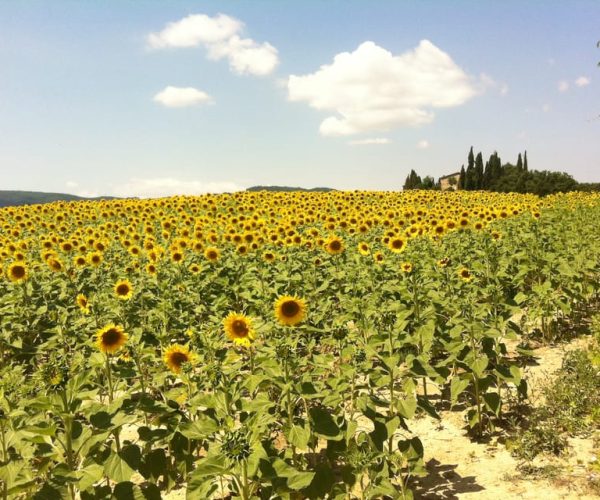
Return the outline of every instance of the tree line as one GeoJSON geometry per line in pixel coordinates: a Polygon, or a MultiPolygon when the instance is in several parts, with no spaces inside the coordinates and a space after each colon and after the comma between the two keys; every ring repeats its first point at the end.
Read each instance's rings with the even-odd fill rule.
{"type": "MultiPolygon", "coordinates": [[[[467,168],[463,164],[456,184],[458,189],[467,191],[482,190],[501,192],[533,193],[542,196],[559,192],[565,192],[578,190],[587,191],[600,191],[600,183],[579,183],[570,175],[565,172],[529,170],[527,152],[519,153],[516,164],[508,162],[503,164],[497,152],[492,153],[484,165],[482,153],[475,154],[471,146],[467,159],[467,168]]],[[[427,176],[423,179],[412,169],[404,184],[404,189],[440,189],[440,183],[435,181],[432,176],[427,176]]]]}

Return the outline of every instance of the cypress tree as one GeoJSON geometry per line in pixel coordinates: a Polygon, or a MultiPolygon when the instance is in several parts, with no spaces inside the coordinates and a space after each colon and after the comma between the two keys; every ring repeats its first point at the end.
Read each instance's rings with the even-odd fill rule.
{"type": "Polygon", "coordinates": [[[527,154],[526,150],[524,153],[523,167],[524,171],[528,171],[527,154]]]}
{"type": "Polygon", "coordinates": [[[459,190],[464,190],[465,188],[465,182],[466,174],[464,164],[463,164],[461,168],[458,182],[458,186],[457,186],[459,190]]]}
{"type": "Polygon", "coordinates": [[[483,180],[484,169],[483,164],[482,154],[480,151],[477,155],[475,162],[474,175],[474,184],[473,189],[477,190],[482,188],[483,180]]]}
{"type": "Polygon", "coordinates": [[[466,168],[474,168],[475,164],[474,156],[473,151],[473,147],[471,146],[468,156],[468,167],[466,168]]]}
{"type": "Polygon", "coordinates": [[[519,170],[523,170],[523,162],[522,157],[520,152],[518,155],[517,165],[517,169],[519,170]]]}

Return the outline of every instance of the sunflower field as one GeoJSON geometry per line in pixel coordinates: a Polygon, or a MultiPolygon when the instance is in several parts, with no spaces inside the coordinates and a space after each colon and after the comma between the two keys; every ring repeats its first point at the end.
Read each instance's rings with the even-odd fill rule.
{"type": "Polygon", "coordinates": [[[171,490],[184,489],[190,499],[229,498],[412,498],[411,481],[424,474],[423,447],[410,422],[422,412],[437,417],[440,407],[466,406],[466,427],[475,439],[501,424],[510,402],[528,397],[519,355],[527,356],[527,339],[532,335],[549,342],[559,336],[566,320],[586,316],[598,304],[600,275],[600,195],[575,193],[545,197],[494,192],[415,192],[241,193],[158,199],[60,203],[0,209],[0,494],[2,498],[162,498],[171,490]]]}

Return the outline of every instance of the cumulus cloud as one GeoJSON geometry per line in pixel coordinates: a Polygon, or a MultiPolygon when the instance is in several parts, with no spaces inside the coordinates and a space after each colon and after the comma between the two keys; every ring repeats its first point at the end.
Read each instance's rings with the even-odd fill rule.
{"type": "Polygon", "coordinates": [[[245,189],[233,182],[213,182],[191,181],[182,180],[174,178],[132,178],[126,183],[114,186],[113,191],[114,195],[120,197],[128,197],[151,198],[179,195],[196,195],[210,193],[235,192],[245,189]]]}
{"type": "Polygon", "coordinates": [[[348,144],[353,145],[380,145],[389,144],[391,141],[387,138],[367,138],[363,139],[350,141],[349,142],[348,144]]]}
{"type": "Polygon", "coordinates": [[[244,26],[242,22],[232,17],[222,14],[212,17],[202,14],[194,14],[175,22],[168,23],[162,31],[148,35],[147,40],[148,46],[153,49],[194,47],[203,46],[207,51],[209,58],[213,60],[227,59],[232,71],[238,74],[249,74],[257,76],[267,75],[273,71],[278,63],[278,52],[276,48],[267,42],[259,43],[250,38],[240,38],[244,26]]]}
{"type": "Polygon", "coordinates": [[[569,88],[569,84],[567,81],[561,80],[563,81],[558,82],[558,88],[559,92],[566,92],[569,88]]]}
{"type": "Polygon", "coordinates": [[[588,77],[584,76],[580,76],[574,82],[577,87],[584,87],[590,84],[591,83],[591,79],[588,77]]]}
{"type": "Polygon", "coordinates": [[[416,146],[419,149],[425,149],[429,148],[430,144],[427,140],[423,139],[418,142],[416,146]]]}
{"type": "Polygon", "coordinates": [[[415,49],[395,56],[390,52],[370,41],[364,42],[354,51],[337,54],[331,64],[321,66],[319,70],[311,74],[298,76],[290,75],[288,79],[288,96],[291,101],[306,101],[312,108],[322,111],[331,111],[337,114],[325,118],[320,125],[321,134],[327,136],[349,135],[373,131],[384,131],[399,126],[414,126],[429,123],[435,118],[432,109],[459,106],[478,93],[477,84],[444,52],[427,40],[423,40],[415,49]]]}
{"type": "Polygon", "coordinates": [[[205,92],[192,87],[180,87],[168,86],[153,97],[154,101],[168,107],[174,108],[185,107],[212,102],[212,98],[205,92]]]}

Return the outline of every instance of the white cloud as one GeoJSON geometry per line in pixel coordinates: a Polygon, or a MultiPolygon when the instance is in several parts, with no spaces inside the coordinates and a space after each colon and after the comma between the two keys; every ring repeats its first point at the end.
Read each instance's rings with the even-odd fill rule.
{"type": "Polygon", "coordinates": [[[569,84],[568,82],[563,80],[563,81],[558,82],[558,88],[559,92],[566,92],[569,88],[569,84]]]}
{"type": "Polygon", "coordinates": [[[66,187],[70,188],[74,188],[78,187],[78,183],[74,181],[68,180],[65,184],[66,187]]]}
{"type": "Polygon", "coordinates": [[[367,138],[365,139],[364,139],[349,141],[348,144],[353,145],[380,145],[389,144],[392,142],[387,138],[367,138]]]}
{"type": "Polygon", "coordinates": [[[114,186],[113,189],[113,195],[121,197],[129,197],[150,198],[171,196],[178,195],[196,195],[210,193],[232,192],[245,189],[233,182],[212,182],[188,181],[172,178],[150,178],[146,179],[138,178],[132,178],[126,183],[114,186]]]}
{"type": "Polygon", "coordinates": [[[78,196],[85,198],[95,198],[100,196],[99,192],[88,190],[81,190],[75,193],[78,196]]]}
{"type": "Polygon", "coordinates": [[[272,72],[278,63],[278,54],[277,49],[267,42],[260,44],[249,38],[242,39],[236,35],[224,42],[213,44],[208,47],[208,54],[209,58],[216,60],[227,58],[232,71],[238,74],[252,74],[258,76],[266,75],[272,72]]]}
{"type": "Polygon", "coordinates": [[[148,46],[155,49],[168,48],[194,47],[204,44],[208,44],[217,43],[226,40],[236,34],[242,29],[243,25],[239,20],[223,14],[212,17],[202,14],[190,15],[178,21],[168,23],[162,31],[148,35],[147,40],[148,46]]]}
{"type": "Polygon", "coordinates": [[[162,31],[148,35],[147,39],[148,47],[156,49],[175,47],[192,47],[203,46],[208,52],[208,57],[213,60],[227,59],[232,71],[238,74],[249,74],[259,76],[267,75],[273,71],[279,62],[277,49],[267,42],[259,43],[250,38],[243,38],[239,36],[244,27],[243,23],[237,19],[221,14],[214,17],[210,17],[203,14],[194,14],[175,22],[168,23],[162,31]]]}
{"type": "Polygon", "coordinates": [[[153,97],[153,100],[167,107],[177,108],[178,107],[186,107],[200,104],[213,102],[211,97],[206,93],[192,87],[183,87],[185,88],[170,86],[168,86],[153,97]]]}
{"type": "Polygon", "coordinates": [[[429,148],[430,144],[427,140],[423,139],[418,142],[416,146],[419,149],[425,149],[429,148]]]}
{"type": "Polygon", "coordinates": [[[321,134],[327,136],[349,135],[373,131],[384,131],[399,126],[414,126],[429,123],[435,118],[432,108],[454,107],[463,104],[479,92],[475,82],[444,52],[427,40],[423,40],[415,49],[396,56],[371,41],[364,42],[352,53],[345,52],[336,55],[332,64],[322,66],[314,73],[300,76],[290,75],[288,79],[288,96],[291,101],[305,101],[316,110],[332,111],[337,114],[325,118],[320,125],[321,134]]]}
{"type": "Polygon", "coordinates": [[[580,76],[574,82],[577,87],[584,87],[590,84],[591,83],[591,79],[588,77],[584,76],[580,76]]]}

